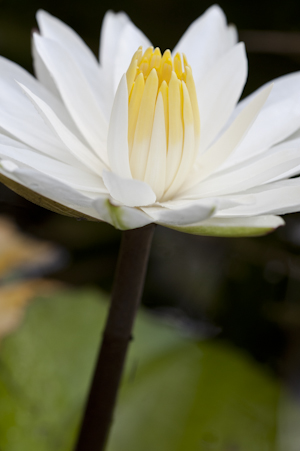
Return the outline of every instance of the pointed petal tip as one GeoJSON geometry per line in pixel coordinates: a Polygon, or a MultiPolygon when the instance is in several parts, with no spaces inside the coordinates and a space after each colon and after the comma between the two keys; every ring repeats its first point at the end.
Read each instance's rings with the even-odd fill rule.
{"type": "Polygon", "coordinates": [[[54,16],[53,16],[49,13],[43,9],[38,9],[36,13],[36,20],[40,29],[42,28],[42,21],[45,19],[49,19],[53,18],[54,20],[54,16]]]}
{"type": "Polygon", "coordinates": [[[36,19],[38,20],[39,17],[46,13],[46,11],[42,9],[38,9],[36,12],[36,19]]]}

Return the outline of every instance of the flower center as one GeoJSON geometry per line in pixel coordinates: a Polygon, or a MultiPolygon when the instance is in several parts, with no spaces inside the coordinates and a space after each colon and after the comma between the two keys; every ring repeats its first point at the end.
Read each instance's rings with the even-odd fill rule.
{"type": "Polygon", "coordinates": [[[188,63],[186,57],[177,53],[173,59],[170,50],[166,50],[162,56],[159,48],[149,48],[143,53],[141,46],[134,55],[127,71],[128,101],[128,138],[130,165],[133,178],[145,181],[150,185],[156,194],[158,201],[172,198],[183,184],[195,161],[199,144],[200,130],[200,121],[196,90],[191,68],[188,63]]]}

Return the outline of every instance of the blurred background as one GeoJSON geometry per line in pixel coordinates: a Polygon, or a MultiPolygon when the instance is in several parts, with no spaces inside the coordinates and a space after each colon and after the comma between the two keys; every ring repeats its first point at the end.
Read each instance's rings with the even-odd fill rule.
{"type": "MultiPolygon", "coordinates": [[[[286,225],[267,237],[241,239],[197,237],[158,227],[155,233],[143,301],[144,305],[168,324],[172,324],[186,334],[215,343],[226,343],[241,351],[278,381],[283,381],[295,398],[300,396],[300,214],[292,214],[285,217],[286,225]]],[[[209,1],[179,0],[151,1],[123,0],[79,0],[54,2],[49,0],[0,0],[0,54],[16,62],[32,73],[30,49],[30,30],[36,27],[35,12],[39,7],[58,17],[76,30],[97,55],[101,22],[107,8],[116,11],[124,10],[153,43],[162,49],[173,48],[189,24],[211,5],[209,1]]],[[[0,213],[13,220],[23,232],[36,239],[52,242],[59,250],[55,265],[51,263],[51,274],[47,277],[80,289],[88,286],[97,287],[105,293],[110,293],[120,240],[120,232],[106,224],[78,221],[49,212],[28,202],[1,185],[0,190],[0,213]]],[[[236,24],[241,40],[245,40],[249,62],[249,77],[243,96],[247,95],[269,80],[300,69],[300,5],[298,0],[290,0],[275,2],[266,0],[243,3],[237,0],[223,0],[218,3],[224,10],[230,23],[236,24]]],[[[189,449],[225,449],[211,446],[189,449]]],[[[246,448],[227,448],[232,451],[246,448]]],[[[8,448],[0,451],[12,451],[8,448]]]]}

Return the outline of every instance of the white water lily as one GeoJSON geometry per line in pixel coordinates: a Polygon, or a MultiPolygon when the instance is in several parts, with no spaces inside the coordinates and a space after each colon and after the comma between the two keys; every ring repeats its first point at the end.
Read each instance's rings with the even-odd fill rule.
{"type": "Polygon", "coordinates": [[[40,32],[33,35],[33,54],[36,79],[18,66],[4,58],[0,58],[0,180],[15,191],[42,206],[67,215],[105,221],[122,230],[141,227],[153,222],[189,233],[226,236],[259,235],[272,230],[285,223],[279,215],[300,210],[300,178],[289,178],[300,173],[300,73],[294,73],[280,78],[238,103],[247,77],[247,61],[243,43],[237,43],[237,34],[234,26],[228,26],[223,11],[217,6],[213,6],[189,27],[171,54],[169,49],[162,54],[132,23],[126,14],[108,12],[104,19],[100,44],[100,63],[81,39],[72,29],[44,11],[38,11],[37,18],[40,32]]]}

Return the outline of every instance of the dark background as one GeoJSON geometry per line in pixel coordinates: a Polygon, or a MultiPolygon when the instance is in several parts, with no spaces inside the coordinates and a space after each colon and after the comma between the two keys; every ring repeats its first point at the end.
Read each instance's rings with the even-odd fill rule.
{"type": "MultiPolygon", "coordinates": [[[[205,336],[228,340],[251,353],[256,360],[271,367],[277,374],[288,379],[297,392],[298,383],[300,328],[300,215],[294,214],[285,218],[288,225],[263,238],[231,239],[196,237],[157,227],[152,250],[143,303],[149,308],[156,309],[189,331],[205,336]]],[[[97,54],[101,23],[106,9],[124,10],[152,41],[155,46],[172,49],[189,24],[210,6],[210,2],[180,1],[110,1],[78,0],[57,2],[42,0],[37,1],[1,0],[0,5],[0,53],[32,71],[30,51],[30,30],[36,26],[35,11],[41,7],[73,27],[97,54]]],[[[4,187],[0,188],[0,211],[14,218],[22,229],[35,236],[54,241],[66,250],[68,256],[53,273],[52,277],[74,285],[95,284],[110,292],[121,233],[108,225],[75,220],[57,215],[35,206],[14,194],[4,187]]],[[[247,2],[228,0],[219,3],[227,15],[228,21],[236,24],[249,47],[249,76],[244,95],[248,94],[265,82],[284,74],[300,69],[300,45],[279,53],[276,44],[270,43],[270,51],[262,53],[259,46],[254,46],[245,30],[265,30],[286,32],[288,38],[292,32],[300,32],[300,8],[298,0],[247,2]]]]}

